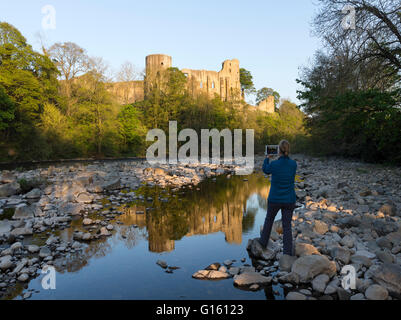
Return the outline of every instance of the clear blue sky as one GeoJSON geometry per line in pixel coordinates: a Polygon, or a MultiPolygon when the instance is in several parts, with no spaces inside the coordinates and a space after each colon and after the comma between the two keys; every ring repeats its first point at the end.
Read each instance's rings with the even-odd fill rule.
{"type": "Polygon", "coordinates": [[[224,60],[235,58],[239,59],[241,66],[251,71],[257,89],[265,86],[274,88],[285,98],[289,98],[296,102],[296,79],[299,73],[299,67],[306,64],[320,45],[320,41],[311,36],[310,24],[317,9],[311,0],[260,0],[256,1],[214,0],[183,1],[179,0],[107,0],[57,0],[36,1],[32,0],[15,0],[0,2],[0,20],[8,22],[18,28],[34,48],[39,49],[39,42],[35,34],[42,33],[48,46],[56,42],[72,41],[86,49],[89,55],[103,57],[115,71],[125,61],[130,61],[139,68],[144,68],[146,54],[163,53],[173,57],[173,66],[180,68],[203,69],[219,71],[224,60]],[[53,5],[56,10],[56,30],[42,30],[43,15],[41,10],[44,5],[53,5]]]}

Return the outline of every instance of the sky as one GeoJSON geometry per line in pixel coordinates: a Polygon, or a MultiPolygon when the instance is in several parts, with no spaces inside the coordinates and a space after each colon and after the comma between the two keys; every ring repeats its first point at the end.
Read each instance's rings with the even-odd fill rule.
{"type": "Polygon", "coordinates": [[[250,0],[246,1],[230,0],[185,0],[107,0],[19,0],[7,1],[3,0],[0,4],[0,21],[7,22],[15,26],[35,49],[40,50],[39,33],[47,47],[57,42],[73,42],[85,49],[90,56],[102,57],[115,72],[123,62],[130,61],[141,71],[145,66],[145,57],[150,54],[162,53],[172,56],[174,67],[220,71],[224,60],[237,58],[240,62],[240,66],[252,72],[256,89],[269,86],[279,92],[282,98],[288,98],[298,103],[296,91],[299,87],[295,81],[299,75],[299,67],[307,65],[317,49],[321,46],[320,40],[311,36],[311,22],[318,8],[314,5],[312,0],[250,0]],[[51,22],[48,18],[49,11],[42,13],[42,9],[50,4],[55,10],[54,28],[43,28],[43,21],[48,27],[51,22]]]}

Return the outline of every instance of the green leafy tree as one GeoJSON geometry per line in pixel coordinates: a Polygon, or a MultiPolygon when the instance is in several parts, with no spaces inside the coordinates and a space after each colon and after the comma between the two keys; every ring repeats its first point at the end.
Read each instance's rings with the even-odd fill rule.
{"type": "Polygon", "coordinates": [[[5,89],[0,84],[0,132],[1,132],[8,128],[10,124],[10,122],[14,119],[15,115],[15,105],[13,102],[6,93],[5,89]]]}
{"type": "Polygon", "coordinates": [[[245,97],[245,94],[251,94],[255,92],[255,89],[253,81],[253,77],[251,74],[251,72],[243,68],[240,68],[240,82],[241,86],[242,96],[245,97]]]}

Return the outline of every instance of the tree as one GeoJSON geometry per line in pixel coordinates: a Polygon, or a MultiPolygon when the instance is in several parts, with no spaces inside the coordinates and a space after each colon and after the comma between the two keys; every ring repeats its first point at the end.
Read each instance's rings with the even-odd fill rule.
{"type": "Polygon", "coordinates": [[[15,105],[11,99],[8,96],[3,86],[0,85],[0,132],[3,131],[9,127],[11,121],[14,119],[15,115],[15,105]]]}
{"type": "Polygon", "coordinates": [[[34,51],[19,31],[15,27],[3,21],[0,25],[0,84],[4,89],[9,98],[13,103],[15,108],[13,121],[9,124],[7,140],[8,139],[20,147],[20,154],[35,154],[38,158],[44,156],[46,150],[40,144],[40,135],[37,129],[36,125],[39,120],[45,103],[57,103],[59,98],[58,95],[58,84],[57,80],[58,70],[51,60],[46,56],[34,51]]]}
{"type": "Polygon", "coordinates": [[[251,72],[243,68],[240,68],[240,80],[241,86],[242,96],[245,97],[245,94],[251,94],[255,92],[255,89],[253,81],[253,77],[251,74],[251,72]]]}
{"type": "Polygon", "coordinates": [[[123,148],[122,149],[123,153],[132,154],[136,155],[144,152],[144,148],[145,146],[144,142],[146,138],[146,127],[143,125],[140,111],[132,105],[127,105],[122,107],[122,110],[118,113],[119,130],[120,136],[121,134],[123,148]]]}
{"type": "Polygon", "coordinates": [[[336,48],[341,48],[345,46],[350,46],[356,54],[359,61],[364,61],[379,58],[384,59],[386,67],[392,67],[390,75],[397,74],[401,69],[401,3],[396,0],[388,0],[384,1],[372,0],[319,0],[321,7],[320,11],[314,20],[314,29],[317,35],[321,36],[336,52],[336,48]],[[346,14],[351,15],[351,19],[355,17],[355,25],[345,25],[346,18],[346,14]]]}
{"type": "Polygon", "coordinates": [[[274,96],[275,109],[277,106],[280,100],[280,94],[274,90],[270,88],[265,87],[257,91],[257,95],[256,100],[257,106],[261,102],[265,100],[270,96],[274,96]]]}
{"type": "Polygon", "coordinates": [[[83,74],[90,69],[90,59],[87,54],[85,50],[76,44],[71,42],[66,42],[62,43],[55,43],[46,51],[55,63],[57,67],[60,72],[62,82],[61,83],[61,88],[63,93],[67,98],[67,107],[66,114],[70,116],[71,108],[71,88],[73,80],[78,76],[83,74]]]}

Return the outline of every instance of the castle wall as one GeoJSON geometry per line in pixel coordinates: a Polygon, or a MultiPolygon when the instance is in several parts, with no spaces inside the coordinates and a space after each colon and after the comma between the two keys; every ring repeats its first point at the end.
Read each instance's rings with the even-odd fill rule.
{"type": "MultiPolygon", "coordinates": [[[[192,96],[196,96],[201,94],[205,94],[212,99],[217,95],[224,101],[230,101],[237,97],[241,99],[240,68],[240,62],[236,59],[231,60],[227,60],[222,63],[222,69],[219,71],[184,69],[180,70],[187,76],[188,80],[187,86],[189,91],[192,96]]],[[[163,71],[172,67],[172,57],[167,55],[159,54],[154,54],[146,56],[146,75],[144,81],[138,81],[111,83],[108,84],[108,90],[117,97],[119,103],[128,104],[144,100],[146,94],[152,87],[160,82],[163,71]]],[[[274,97],[270,96],[259,104],[255,109],[270,113],[275,113],[274,102],[274,97]]]]}
{"type": "Polygon", "coordinates": [[[188,77],[188,90],[194,95],[204,93],[213,98],[215,94],[219,95],[223,101],[231,100],[235,94],[240,94],[241,90],[240,80],[239,61],[235,59],[233,60],[228,60],[223,62],[222,66],[222,70],[218,72],[214,71],[200,70],[184,69],[180,70],[188,77]]]}
{"type": "Polygon", "coordinates": [[[275,113],[275,101],[274,96],[269,96],[268,98],[259,103],[258,107],[257,105],[258,110],[263,111],[269,113],[275,113]]]}
{"type": "Polygon", "coordinates": [[[109,90],[113,95],[117,97],[118,103],[123,104],[130,104],[135,102],[144,100],[144,81],[131,81],[129,82],[122,82],[110,83],[107,85],[109,90]]]}

